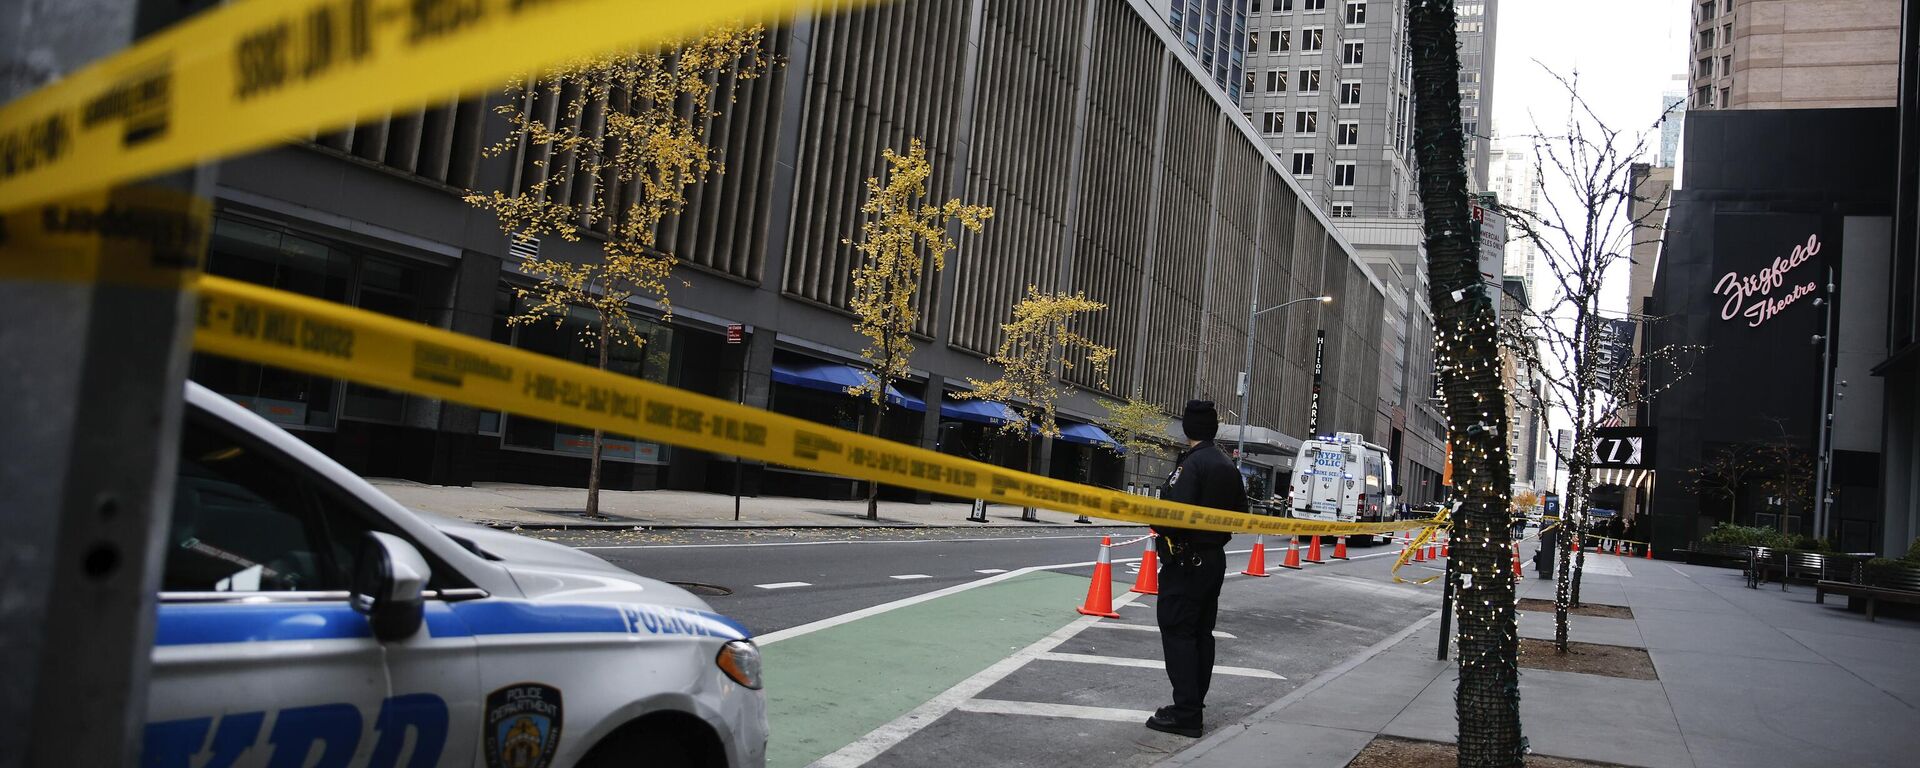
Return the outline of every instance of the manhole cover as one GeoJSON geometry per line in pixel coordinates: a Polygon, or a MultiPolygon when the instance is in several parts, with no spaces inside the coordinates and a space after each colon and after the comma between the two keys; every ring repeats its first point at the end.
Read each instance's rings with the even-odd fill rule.
{"type": "Polygon", "coordinates": [[[727,596],[733,594],[733,590],[722,586],[695,582],[674,581],[669,583],[682,588],[697,595],[708,596],[727,596]]]}

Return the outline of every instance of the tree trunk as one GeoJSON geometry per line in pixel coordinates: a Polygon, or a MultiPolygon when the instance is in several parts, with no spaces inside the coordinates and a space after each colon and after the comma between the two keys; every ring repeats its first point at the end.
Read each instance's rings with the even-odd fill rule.
{"type": "Polygon", "coordinates": [[[1455,698],[1458,727],[1458,765],[1462,768],[1517,768],[1521,763],[1514,578],[1512,570],[1510,511],[1511,479],[1510,458],[1506,453],[1507,404],[1501,392],[1495,310],[1489,288],[1481,282],[1470,210],[1461,125],[1455,16],[1451,0],[1412,0],[1407,11],[1414,83],[1415,139],[1433,307],[1455,473],[1461,503],[1455,521],[1452,562],[1459,570],[1459,679],[1455,698]]]}
{"type": "MultiPolygon", "coordinates": [[[[868,435],[878,437],[880,431],[881,421],[884,415],[884,405],[869,399],[866,406],[867,424],[865,431],[868,435]]],[[[878,521],[877,506],[877,496],[880,484],[874,480],[866,483],[866,499],[867,505],[866,518],[871,521],[878,521]]],[[[886,384],[882,381],[881,385],[883,398],[886,384]]],[[[938,407],[936,404],[928,407],[938,407]]]]}
{"type": "MultiPolygon", "coordinates": [[[[590,466],[585,516],[589,518],[597,518],[601,516],[599,512],[599,498],[602,475],[602,467],[604,432],[596,428],[592,434],[590,466]]],[[[607,319],[603,316],[600,323],[597,337],[598,369],[604,371],[608,368],[609,361],[608,345],[610,336],[607,319]]]]}

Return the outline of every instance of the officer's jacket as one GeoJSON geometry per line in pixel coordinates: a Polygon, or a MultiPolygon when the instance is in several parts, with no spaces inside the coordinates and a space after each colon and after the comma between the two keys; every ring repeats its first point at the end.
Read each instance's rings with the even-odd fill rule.
{"type": "MultiPolygon", "coordinates": [[[[1213,440],[1205,440],[1191,447],[1180,455],[1178,467],[1170,478],[1165,500],[1238,512],[1249,511],[1245,490],[1240,472],[1213,440]]],[[[1160,556],[1166,558],[1187,547],[1220,548],[1232,537],[1230,533],[1166,526],[1153,526],[1160,535],[1160,556]]]]}

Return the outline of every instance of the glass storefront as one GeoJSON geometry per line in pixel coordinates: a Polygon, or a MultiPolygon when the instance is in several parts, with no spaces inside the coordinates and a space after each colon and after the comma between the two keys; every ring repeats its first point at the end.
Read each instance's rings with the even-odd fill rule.
{"type": "MultiPolygon", "coordinates": [[[[209,243],[207,269],[209,273],[362,308],[414,321],[430,322],[426,307],[443,304],[449,277],[446,269],[397,257],[356,251],[310,236],[273,226],[217,217],[209,243]]],[[[210,355],[195,355],[191,378],[241,403],[271,421],[290,428],[332,430],[341,418],[394,423],[402,421],[406,395],[357,385],[346,386],[334,379],[210,355]]]]}
{"type": "MultiPolygon", "coordinates": [[[[597,319],[592,311],[577,307],[563,318],[549,318],[511,326],[505,319],[525,312],[532,302],[513,296],[511,289],[503,289],[496,319],[496,339],[504,331],[513,346],[594,367],[599,362],[593,334],[597,319]]],[[[592,430],[532,418],[488,413],[482,415],[480,432],[501,434],[503,448],[586,456],[592,452],[592,430]]],[[[666,384],[670,372],[672,328],[639,317],[634,320],[644,341],[641,345],[615,344],[609,348],[608,371],[666,384]]],[[[608,434],[603,439],[603,458],[607,460],[646,463],[665,463],[668,458],[668,447],[622,435],[608,434]]]]}

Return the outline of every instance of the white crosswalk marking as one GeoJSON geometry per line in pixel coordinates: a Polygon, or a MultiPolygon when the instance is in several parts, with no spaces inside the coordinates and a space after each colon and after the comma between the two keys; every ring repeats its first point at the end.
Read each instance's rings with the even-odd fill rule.
{"type": "Polygon", "coordinates": [[[930,575],[924,574],[903,574],[890,576],[890,578],[897,580],[913,580],[930,578],[930,575]]]}
{"type": "Polygon", "coordinates": [[[975,570],[976,573],[985,574],[992,574],[1005,573],[1006,569],[989,568],[987,569],[979,569],[975,570]]]}
{"type": "Polygon", "coordinates": [[[753,585],[758,588],[772,590],[812,586],[811,583],[796,581],[790,582],[783,582],[753,585]]]}
{"type": "Polygon", "coordinates": [[[980,699],[975,699],[958,704],[957,710],[967,712],[1071,718],[1139,723],[1152,716],[1153,712],[1138,710],[1032,702],[980,699]]]}
{"type": "MultiPolygon", "coordinates": [[[[1154,625],[1131,624],[1107,621],[1102,621],[1091,625],[1095,627],[1121,629],[1156,632],[1160,631],[1158,627],[1154,625]]],[[[1217,638],[1226,639],[1237,639],[1237,636],[1223,631],[1213,630],[1212,635],[1217,638]]]]}
{"type": "MultiPolygon", "coordinates": [[[[1042,660],[1047,660],[1132,667],[1165,670],[1164,662],[1160,660],[1104,656],[1087,654],[1052,652],[1044,652],[1037,657],[1042,660]]],[[[1216,666],[1212,669],[1215,674],[1282,680],[1288,679],[1269,670],[1243,667],[1216,666]]]]}

